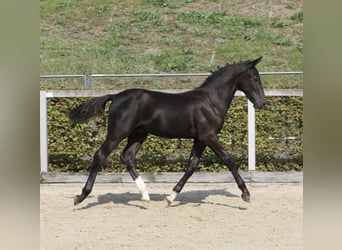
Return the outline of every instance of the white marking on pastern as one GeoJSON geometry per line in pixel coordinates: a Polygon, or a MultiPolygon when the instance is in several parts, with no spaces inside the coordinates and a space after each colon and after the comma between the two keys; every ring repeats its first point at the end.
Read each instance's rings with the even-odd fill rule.
{"type": "Polygon", "coordinates": [[[141,177],[139,176],[135,181],[136,184],[138,188],[142,195],[142,200],[144,200],[149,201],[150,199],[149,194],[148,192],[145,184],[141,177]]]}
{"type": "Polygon", "coordinates": [[[173,191],[170,195],[166,197],[168,205],[169,205],[174,201],[178,194],[177,192],[173,191]]]}

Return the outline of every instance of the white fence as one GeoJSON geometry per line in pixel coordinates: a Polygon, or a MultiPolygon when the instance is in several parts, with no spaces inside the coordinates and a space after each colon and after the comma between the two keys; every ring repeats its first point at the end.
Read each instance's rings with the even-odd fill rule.
{"type": "MultiPolygon", "coordinates": [[[[47,98],[58,97],[94,97],[108,94],[112,94],[120,92],[115,90],[106,90],[102,91],[92,90],[57,90],[55,91],[51,90],[46,91],[40,91],[40,152],[41,172],[48,172],[48,145],[47,116],[47,98]]],[[[248,168],[250,171],[255,170],[256,160],[255,133],[255,111],[252,103],[248,101],[248,168]]],[[[265,89],[265,96],[303,96],[303,89],[265,89]]],[[[175,93],[182,92],[186,90],[166,90],[164,92],[175,93]]],[[[241,91],[236,92],[236,96],[244,95],[241,91]]],[[[289,72],[292,73],[302,73],[300,72],[289,72]]],[[[283,74],[287,72],[285,72],[277,72],[283,74]]],[[[108,76],[107,74],[102,76],[108,76]]]]}
{"type": "MultiPolygon", "coordinates": [[[[163,73],[141,74],[93,74],[91,73],[88,75],[85,73],[81,74],[77,74],[55,75],[47,75],[49,74],[40,75],[41,80],[42,79],[48,79],[55,78],[64,79],[79,78],[83,80],[83,87],[86,88],[90,88],[93,86],[95,77],[96,78],[101,78],[124,77],[165,77],[188,76],[208,76],[212,73],[163,73]]],[[[260,75],[300,75],[304,73],[301,71],[290,71],[288,72],[259,72],[260,75]]]]}

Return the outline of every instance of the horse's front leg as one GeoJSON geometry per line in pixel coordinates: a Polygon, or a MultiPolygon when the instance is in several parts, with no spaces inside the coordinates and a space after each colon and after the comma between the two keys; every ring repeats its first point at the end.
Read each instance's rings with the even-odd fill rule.
{"type": "Polygon", "coordinates": [[[226,151],[218,140],[215,134],[211,137],[208,137],[208,138],[205,143],[208,146],[212,149],[217,156],[219,156],[228,167],[232,174],[239,188],[242,192],[241,198],[246,202],[250,202],[250,194],[246,186],[244,181],[238,172],[238,169],[233,160],[230,154],[226,151]]]}
{"type": "Polygon", "coordinates": [[[180,193],[188,179],[189,179],[197,168],[198,164],[200,163],[200,159],[203,152],[205,148],[205,145],[204,145],[196,140],[195,139],[194,144],[191,153],[187,168],[185,173],[183,176],[173,189],[173,192],[168,196],[167,196],[165,200],[168,206],[170,206],[177,196],[180,193]]]}

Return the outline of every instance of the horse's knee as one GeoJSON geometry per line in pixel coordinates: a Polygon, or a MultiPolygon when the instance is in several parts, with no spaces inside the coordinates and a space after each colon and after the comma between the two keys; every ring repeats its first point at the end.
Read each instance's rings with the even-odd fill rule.
{"type": "Polygon", "coordinates": [[[104,155],[101,150],[99,150],[94,154],[93,159],[93,160],[95,163],[99,163],[101,164],[105,161],[106,157],[104,155]]]}
{"type": "Polygon", "coordinates": [[[228,167],[230,171],[236,171],[238,169],[231,156],[232,155],[226,154],[228,155],[225,155],[223,160],[224,160],[225,163],[228,167]]]}

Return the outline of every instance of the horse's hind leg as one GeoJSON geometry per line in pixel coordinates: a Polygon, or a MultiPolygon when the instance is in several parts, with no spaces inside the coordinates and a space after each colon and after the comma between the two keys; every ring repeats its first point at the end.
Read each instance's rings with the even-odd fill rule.
{"type": "Polygon", "coordinates": [[[91,170],[88,177],[87,181],[83,189],[81,194],[76,196],[74,199],[74,205],[76,205],[82,202],[89,194],[92,190],[97,174],[104,162],[108,156],[117,145],[118,143],[119,142],[112,139],[110,139],[108,135],[106,139],[104,142],[101,147],[94,155],[91,170]]]}
{"type": "Polygon", "coordinates": [[[171,195],[167,196],[165,200],[166,200],[168,206],[174,201],[176,197],[181,191],[187,181],[192,175],[196,169],[200,161],[201,156],[205,148],[205,145],[200,142],[196,140],[195,139],[194,144],[191,153],[187,168],[185,173],[183,176],[173,189],[173,193],[171,195]]]}
{"type": "Polygon", "coordinates": [[[126,165],[127,168],[129,173],[135,182],[140,191],[142,195],[142,200],[148,202],[150,199],[146,186],[144,182],[136,169],[135,161],[135,157],[142,144],[145,140],[146,139],[148,134],[145,132],[135,130],[128,138],[127,144],[122,153],[120,157],[122,163],[126,165]]]}

